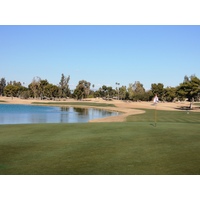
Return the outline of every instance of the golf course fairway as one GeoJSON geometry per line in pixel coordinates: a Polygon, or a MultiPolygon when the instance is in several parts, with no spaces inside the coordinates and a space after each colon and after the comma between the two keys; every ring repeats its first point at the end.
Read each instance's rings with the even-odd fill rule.
{"type": "Polygon", "coordinates": [[[145,110],[146,113],[138,115],[132,115],[127,118],[127,122],[116,123],[91,123],[69,124],[45,124],[11,125],[0,125],[0,175],[10,174],[8,175],[196,175],[200,174],[200,113],[192,113],[173,111],[158,111],[157,116],[157,125],[154,124],[154,110],[145,110]]]}

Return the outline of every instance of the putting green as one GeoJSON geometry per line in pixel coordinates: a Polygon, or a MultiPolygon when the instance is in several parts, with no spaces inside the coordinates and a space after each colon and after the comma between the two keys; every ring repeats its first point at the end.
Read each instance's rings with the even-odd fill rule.
{"type": "Polygon", "coordinates": [[[188,110],[186,111],[171,111],[151,110],[145,109],[145,114],[136,115],[132,115],[128,117],[127,116],[127,121],[130,122],[154,122],[156,118],[157,123],[158,122],[163,122],[182,123],[200,123],[200,112],[193,112],[188,110]]]}

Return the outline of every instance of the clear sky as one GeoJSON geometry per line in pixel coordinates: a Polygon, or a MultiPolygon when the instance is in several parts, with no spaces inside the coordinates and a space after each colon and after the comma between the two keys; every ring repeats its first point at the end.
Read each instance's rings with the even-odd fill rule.
{"type": "Polygon", "coordinates": [[[152,83],[162,83],[166,86],[176,86],[183,81],[184,76],[194,74],[200,78],[200,26],[135,26],[137,25],[121,26],[68,26],[6,26],[0,25],[0,78],[5,77],[7,81],[15,81],[25,82],[26,87],[36,75],[42,79],[46,79],[51,83],[58,85],[63,72],[66,76],[70,75],[70,88],[74,89],[79,80],[85,80],[94,84],[96,89],[103,85],[116,87],[115,83],[118,82],[122,85],[128,86],[132,82],[139,81],[144,85],[145,89],[150,89],[152,83]]]}

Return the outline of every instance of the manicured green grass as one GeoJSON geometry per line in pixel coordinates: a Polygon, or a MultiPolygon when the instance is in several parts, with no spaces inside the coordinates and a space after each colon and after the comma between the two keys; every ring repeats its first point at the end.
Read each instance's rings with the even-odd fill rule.
{"type": "Polygon", "coordinates": [[[158,123],[160,122],[164,122],[183,123],[200,123],[200,112],[182,111],[169,111],[151,110],[145,109],[146,114],[134,115],[127,117],[127,121],[130,122],[155,122],[155,118],[158,123]]]}
{"type": "Polygon", "coordinates": [[[88,106],[103,107],[117,107],[113,104],[101,103],[85,102],[34,102],[31,104],[38,104],[53,105],[65,105],[80,106],[88,106]]]}
{"type": "Polygon", "coordinates": [[[87,174],[97,175],[112,174],[136,175],[179,174],[187,175],[192,174],[200,174],[200,131],[199,114],[182,112],[174,112],[158,111],[159,121],[156,127],[153,124],[152,116],[154,111],[148,110],[145,114],[128,117],[129,122],[119,123],[96,123],[74,124],[50,124],[16,125],[0,125],[0,174],[60,174],[58,175],[68,174],[73,175],[78,174],[82,175],[87,174]],[[177,117],[181,118],[178,121],[177,117]],[[189,117],[192,117],[192,121],[189,117]]]}

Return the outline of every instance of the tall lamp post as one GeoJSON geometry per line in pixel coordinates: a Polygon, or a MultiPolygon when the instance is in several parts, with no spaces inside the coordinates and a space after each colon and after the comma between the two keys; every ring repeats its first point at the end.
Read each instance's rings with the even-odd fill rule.
{"type": "MultiPolygon", "coordinates": [[[[117,82],[116,81],[116,85],[120,86],[119,85],[121,84],[117,82]]],[[[118,101],[119,99],[119,87],[118,89],[118,101]]]]}

